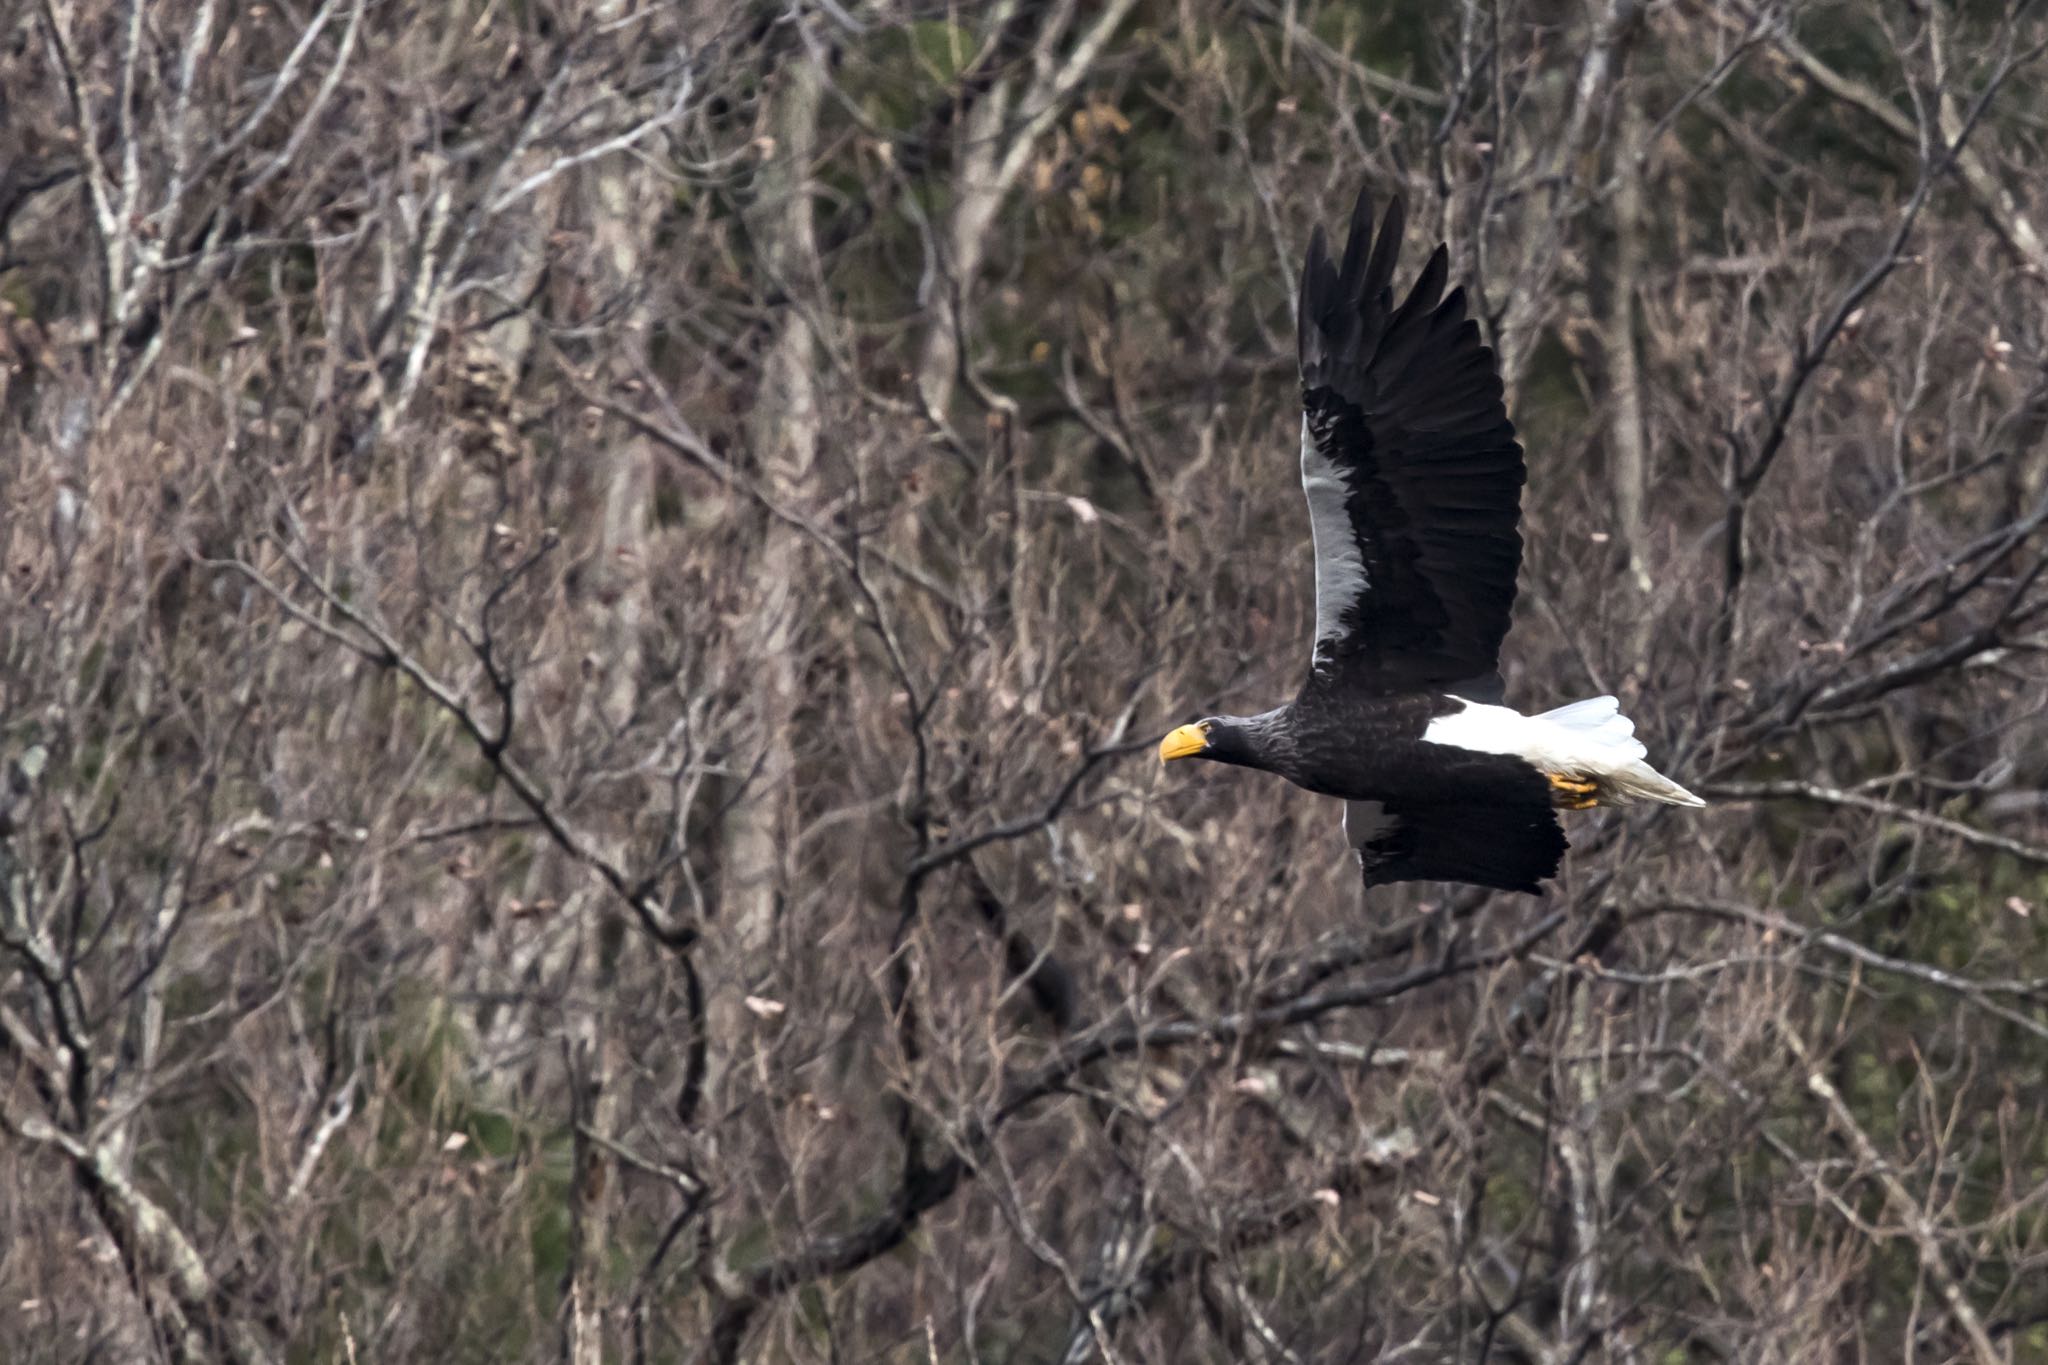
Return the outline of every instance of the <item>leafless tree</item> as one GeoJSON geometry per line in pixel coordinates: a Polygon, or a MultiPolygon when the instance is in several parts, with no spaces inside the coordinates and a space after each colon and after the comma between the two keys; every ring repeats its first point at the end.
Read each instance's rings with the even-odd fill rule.
{"type": "Polygon", "coordinates": [[[2048,942],[2047,273],[2040,104],[2048,21],[2032,7],[1676,0],[1359,7],[1336,0],[845,0],[467,8],[44,0],[0,12],[0,1294],[7,1360],[1798,1361],[2022,1361],[2048,1353],[2048,942]],[[1309,612],[1291,304],[1302,243],[1365,183],[1408,200],[1414,237],[1447,240],[1502,362],[1531,469],[1509,698],[1530,707],[1612,690],[1708,812],[1580,816],[1562,881],[1542,900],[1439,886],[1363,894],[1327,803],[1249,773],[1163,774],[1149,754],[1189,701],[1268,704],[1296,684],[1309,612]]]}

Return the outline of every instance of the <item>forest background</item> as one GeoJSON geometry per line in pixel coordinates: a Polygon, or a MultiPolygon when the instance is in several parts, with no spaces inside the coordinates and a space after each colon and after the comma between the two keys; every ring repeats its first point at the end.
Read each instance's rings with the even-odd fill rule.
{"type": "Polygon", "coordinates": [[[380,4],[357,0],[23,0],[0,7],[0,1348],[7,1361],[2007,1361],[2048,1359],[2048,193],[2041,5],[1765,0],[1083,0],[380,4]],[[1499,354],[1532,472],[1508,697],[1529,710],[1611,690],[1706,810],[1576,816],[1564,876],[1543,900],[1426,886],[1362,894],[1331,805],[1258,774],[1157,764],[1156,737],[1191,714],[1284,700],[1305,660],[1311,572],[1296,472],[1292,281],[1312,224],[1338,225],[1361,183],[1409,203],[1408,270],[1441,238],[1499,354]]]}

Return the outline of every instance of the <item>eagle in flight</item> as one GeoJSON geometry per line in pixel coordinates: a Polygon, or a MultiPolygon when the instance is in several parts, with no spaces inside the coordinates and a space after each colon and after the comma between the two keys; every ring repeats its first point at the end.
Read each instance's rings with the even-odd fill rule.
{"type": "Polygon", "coordinates": [[[1410,880],[1452,881],[1537,894],[1569,846],[1555,812],[1646,800],[1697,807],[1705,803],[1653,769],[1614,697],[1604,695],[1531,716],[1503,706],[1497,652],[1509,627],[1522,544],[1517,522],[1526,464],[1505,408],[1497,361],[1468,314],[1462,287],[1445,294],[1449,251],[1440,244],[1398,307],[1391,289],[1405,216],[1397,197],[1374,235],[1369,192],[1358,197],[1341,262],[1332,263],[1320,226],[1311,239],[1298,293],[1298,350],[1303,399],[1301,465],[1316,563],[1314,642],[1308,675],[1293,703],[1250,717],[1216,716],[1178,727],[1162,740],[1161,761],[1197,757],[1273,772],[1308,790],[1346,800],[1345,827],[1368,887],[1410,880]]]}

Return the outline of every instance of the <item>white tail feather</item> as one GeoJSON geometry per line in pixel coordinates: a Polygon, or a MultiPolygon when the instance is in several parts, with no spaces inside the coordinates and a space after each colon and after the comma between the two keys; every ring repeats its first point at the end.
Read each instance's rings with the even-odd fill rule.
{"type": "Polygon", "coordinates": [[[1643,760],[1637,760],[1618,769],[1598,776],[1598,793],[1601,804],[1629,804],[1638,799],[1692,807],[1704,807],[1703,800],[1658,772],[1643,760]]]}
{"type": "Polygon", "coordinates": [[[1617,755],[1625,754],[1637,759],[1645,758],[1647,751],[1635,738],[1633,722],[1620,713],[1618,700],[1611,696],[1601,696],[1565,705],[1534,717],[1582,735],[1601,749],[1617,755]]]}

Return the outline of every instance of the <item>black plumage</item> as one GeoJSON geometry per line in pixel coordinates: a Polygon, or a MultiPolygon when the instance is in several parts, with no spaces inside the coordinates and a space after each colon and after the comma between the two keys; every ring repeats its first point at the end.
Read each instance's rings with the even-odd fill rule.
{"type": "Polygon", "coordinates": [[[1331,264],[1320,227],[1312,237],[1299,291],[1298,340],[1306,434],[1327,461],[1351,477],[1345,512],[1354,529],[1370,588],[1342,618],[1330,651],[1334,668],[1312,672],[1310,687],[1341,687],[1377,695],[1444,686],[1481,701],[1499,698],[1498,653],[1510,622],[1522,545],[1518,522],[1526,465],[1506,410],[1495,358],[1466,312],[1463,288],[1442,294],[1448,273],[1448,250],[1439,244],[1404,303],[1393,307],[1391,281],[1405,218],[1402,201],[1394,200],[1374,242],[1369,193],[1359,194],[1341,267],[1331,264]]]}
{"type": "Polygon", "coordinates": [[[1347,817],[1347,826],[1367,887],[1408,880],[1459,881],[1540,895],[1540,881],[1555,874],[1568,843],[1554,812],[1560,793],[1543,771],[1514,755],[1477,752],[1423,739],[1431,721],[1455,713],[1462,703],[1452,695],[1423,693],[1371,696],[1306,687],[1293,704],[1252,717],[1214,717],[1184,728],[1203,732],[1199,757],[1277,774],[1312,792],[1376,807],[1374,824],[1366,829],[1347,817]]]}
{"type": "Polygon", "coordinates": [[[1318,562],[1316,639],[1308,674],[1293,703],[1253,717],[1214,717],[1177,730],[1161,745],[1162,758],[1199,756],[1276,773],[1312,791],[1346,799],[1349,831],[1367,886],[1407,880],[1448,880],[1540,894],[1540,881],[1555,874],[1567,843],[1553,808],[1593,803],[1596,783],[1545,770],[1518,753],[1484,751],[1491,738],[1479,728],[1431,730],[1500,698],[1499,649],[1510,622],[1522,545],[1517,523],[1525,469],[1495,362],[1458,288],[1446,293],[1449,253],[1439,245],[1405,299],[1396,305],[1392,286],[1405,212],[1397,199],[1374,235],[1370,198],[1360,193],[1341,260],[1332,262],[1320,228],[1310,241],[1299,294],[1298,338],[1303,408],[1302,468],[1318,562]]]}

